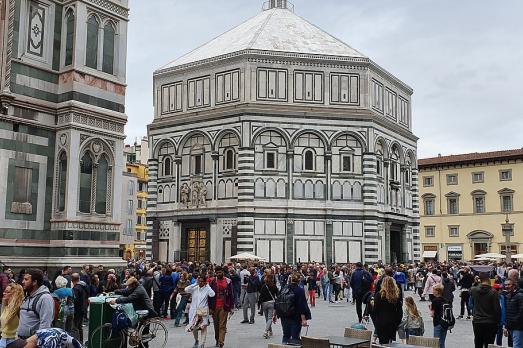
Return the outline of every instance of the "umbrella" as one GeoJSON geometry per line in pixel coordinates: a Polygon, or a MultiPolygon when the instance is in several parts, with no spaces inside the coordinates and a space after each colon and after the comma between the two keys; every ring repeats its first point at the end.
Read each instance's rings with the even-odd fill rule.
{"type": "Polygon", "coordinates": [[[523,259],[523,254],[518,254],[514,255],[511,255],[511,258],[518,259],[523,259]]]}
{"type": "Polygon", "coordinates": [[[252,254],[245,252],[230,257],[231,260],[249,260],[258,261],[265,260],[261,257],[259,257],[253,254],[252,254]]]}
{"type": "Polygon", "coordinates": [[[496,259],[504,258],[507,256],[502,254],[496,253],[486,253],[484,254],[477,255],[476,254],[475,259],[479,258],[483,258],[496,259]]]}

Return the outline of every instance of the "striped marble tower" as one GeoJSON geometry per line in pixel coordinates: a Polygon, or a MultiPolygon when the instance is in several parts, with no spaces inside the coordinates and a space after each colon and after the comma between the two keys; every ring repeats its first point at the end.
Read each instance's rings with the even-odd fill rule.
{"type": "MultiPolygon", "coordinates": [[[[157,188],[158,166],[158,160],[155,158],[150,158],[148,161],[149,175],[148,190],[147,211],[150,212],[156,211],[157,203],[157,188]]],[[[146,252],[146,258],[149,260],[153,258],[153,235],[155,232],[153,228],[154,224],[155,215],[149,214],[147,216],[147,224],[146,245],[147,243],[146,252]]]]}
{"type": "Polygon", "coordinates": [[[238,253],[245,252],[254,252],[254,211],[252,207],[254,200],[254,149],[250,147],[243,147],[239,149],[238,158],[238,207],[237,230],[237,249],[238,253]]]}

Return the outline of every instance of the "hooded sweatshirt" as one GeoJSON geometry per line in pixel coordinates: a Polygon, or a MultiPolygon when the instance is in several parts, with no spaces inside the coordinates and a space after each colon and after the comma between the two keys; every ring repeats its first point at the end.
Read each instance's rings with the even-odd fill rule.
{"type": "Polygon", "coordinates": [[[30,295],[25,297],[20,309],[20,317],[17,335],[21,337],[29,337],[36,333],[37,330],[51,327],[52,322],[54,318],[54,301],[47,287],[43,285],[38,288],[36,292],[30,295]],[[37,300],[35,308],[33,302],[37,300]],[[34,307],[36,311],[32,311],[34,307]]]}
{"type": "Polygon", "coordinates": [[[473,316],[473,323],[482,324],[488,324],[499,325],[501,318],[501,309],[499,301],[499,294],[489,285],[485,284],[481,284],[478,286],[472,287],[470,291],[472,296],[474,305],[473,316]]]}

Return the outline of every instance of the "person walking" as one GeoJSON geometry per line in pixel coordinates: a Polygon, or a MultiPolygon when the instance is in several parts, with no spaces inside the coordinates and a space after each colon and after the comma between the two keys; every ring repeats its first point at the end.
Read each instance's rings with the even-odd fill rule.
{"type": "Polygon", "coordinates": [[[453,294],[456,289],[455,283],[453,278],[449,276],[447,272],[442,272],[441,276],[442,282],[443,287],[444,285],[443,297],[447,303],[452,305],[453,304],[454,294],[453,294]]]}
{"type": "Polygon", "coordinates": [[[57,289],[51,294],[60,304],[60,308],[59,313],[55,313],[56,320],[53,324],[53,326],[61,328],[70,333],[72,332],[74,319],[74,313],[73,292],[72,288],[67,288],[67,279],[59,275],[54,282],[57,289]]]}
{"type": "Polygon", "coordinates": [[[428,274],[426,278],[427,278],[425,283],[424,290],[422,296],[424,297],[429,296],[429,300],[432,301],[434,297],[433,292],[433,288],[436,284],[440,284],[441,282],[441,278],[439,270],[434,270],[432,274],[428,274]]]}
{"type": "Polygon", "coordinates": [[[24,290],[27,294],[20,308],[20,313],[19,324],[17,332],[17,336],[22,339],[26,339],[36,333],[39,329],[43,329],[51,327],[54,317],[54,301],[47,287],[43,283],[43,271],[36,269],[25,271],[22,282],[24,290]]]}
{"type": "Polygon", "coordinates": [[[216,346],[216,347],[223,348],[225,340],[225,336],[227,331],[227,322],[229,315],[234,309],[235,304],[234,299],[234,292],[232,282],[232,280],[224,276],[224,270],[220,265],[215,268],[215,277],[210,284],[210,286],[215,295],[209,299],[209,308],[213,318],[216,346]]]}
{"type": "Polygon", "coordinates": [[[389,276],[385,276],[381,284],[381,289],[376,293],[371,301],[372,306],[372,310],[374,314],[374,324],[378,333],[379,344],[387,344],[396,340],[396,332],[402,319],[402,304],[400,300],[400,291],[398,286],[394,279],[389,276]]]}
{"type": "Polygon", "coordinates": [[[87,306],[89,294],[87,288],[84,283],[80,281],[80,275],[77,273],[73,273],[71,276],[71,282],[73,286],[73,299],[74,307],[73,330],[73,336],[81,342],[84,342],[83,337],[83,328],[82,326],[84,317],[87,313],[87,306]]]}
{"type": "Polygon", "coordinates": [[[306,280],[307,288],[309,296],[309,300],[311,307],[315,307],[315,302],[317,287],[316,278],[312,273],[310,270],[307,275],[306,280]]]}
{"type": "Polygon", "coordinates": [[[19,318],[20,308],[24,298],[24,292],[21,285],[14,283],[9,283],[3,291],[2,304],[2,309],[0,317],[1,333],[0,348],[6,348],[8,345],[16,340],[16,334],[19,324],[19,318]]]}
{"type": "Polygon", "coordinates": [[[245,323],[254,324],[255,313],[256,311],[257,294],[260,288],[261,284],[254,267],[250,267],[250,276],[244,278],[244,283],[246,287],[245,297],[242,304],[243,310],[243,321],[240,323],[245,323]],[[250,319],[248,319],[248,309],[251,308],[250,319]]]}
{"type": "Polygon", "coordinates": [[[191,306],[189,312],[189,323],[187,331],[192,332],[195,340],[193,348],[205,348],[207,333],[207,328],[209,324],[209,310],[208,299],[215,296],[215,293],[207,283],[207,277],[204,275],[200,275],[197,279],[197,283],[191,285],[185,288],[186,293],[191,294],[192,298],[191,306]],[[200,338],[198,333],[200,330],[200,338]]]}
{"type": "Polygon", "coordinates": [[[474,313],[472,322],[473,326],[475,348],[487,348],[488,344],[493,344],[495,339],[499,323],[501,319],[501,310],[499,300],[499,294],[491,287],[489,275],[488,273],[480,273],[479,278],[480,282],[479,286],[472,287],[470,291],[473,302],[474,313]]]}
{"type": "Polygon", "coordinates": [[[177,292],[180,299],[177,304],[176,309],[174,313],[174,321],[175,319],[174,326],[176,327],[180,327],[180,321],[187,305],[190,295],[184,289],[191,284],[190,282],[188,273],[185,271],[183,271],[180,278],[177,283],[177,292]]]}
{"type": "Polygon", "coordinates": [[[442,324],[443,310],[443,306],[445,303],[443,296],[443,292],[444,288],[442,284],[438,283],[432,287],[432,295],[431,303],[429,306],[433,320],[434,333],[433,334],[434,337],[439,338],[439,348],[445,348],[445,343],[447,332],[447,328],[442,324]]]}
{"type": "Polygon", "coordinates": [[[404,333],[406,340],[411,336],[423,336],[424,332],[424,324],[422,316],[419,312],[414,300],[411,296],[407,296],[404,301],[405,307],[403,313],[403,317],[399,327],[404,333]]]}
{"type": "Polygon", "coordinates": [[[279,291],[275,283],[274,276],[271,274],[270,269],[265,272],[262,285],[260,289],[260,295],[258,301],[261,305],[262,309],[265,319],[266,323],[264,332],[263,337],[267,339],[273,335],[272,324],[272,320],[274,312],[275,299],[278,297],[279,291]]]}
{"type": "Polygon", "coordinates": [[[372,277],[370,273],[363,269],[363,266],[361,262],[356,263],[356,269],[352,273],[350,284],[352,291],[354,299],[356,302],[356,310],[359,322],[361,322],[362,318],[362,307],[363,297],[366,293],[370,291],[371,286],[372,282],[372,277]]]}
{"type": "Polygon", "coordinates": [[[523,348],[523,282],[520,282],[517,287],[513,278],[508,277],[505,281],[505,287],[507,291],[506,300],[506,313],[504,333],[508,335],[512,338],[513,348],[523,348]]]}
{"type": "Polygon", "coordinates": [[[460,297],[460,314],[457,319],[463,319],[465,308],[466,306],[467,311],[467,315],[466,319],[469,320],[472,314],[469,302],[470,294],[470,289],[474,282],[474,278],[470,271],[469,267],[464,267],[460,272],[460,278],[457,285],[461,288],[460,297]]]}
{"type": "Polygon", "coordinates": [[[275,323],[278,317],[281,319],[282,331],[283,331],[282,344],[285,345],[301,345],[301,341],[300,337],[302,327],[309,326],[307,321],[311,319],[311,313],[306,300],[304,289],[299,286],[301,276],[298,272],[291,275],[291,283],[283,287],[275,303],[275,310],[273,316],[273,323],[275,323]]]}

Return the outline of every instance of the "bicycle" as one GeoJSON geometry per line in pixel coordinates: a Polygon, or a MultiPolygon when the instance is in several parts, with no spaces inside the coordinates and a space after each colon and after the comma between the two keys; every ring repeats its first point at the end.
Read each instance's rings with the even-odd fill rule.
{"type": "MultiPolygon", "coordinates": [[[[132,327],[122,330],[114,336],[112,333],[112,323],[105,323],[94,329],[89,339],[91,348],[119,348],[136,347],[147,345],[152,348],[165,348],[168,337],[168,331],[164,324],[157,318],[146,318],[150,313],[146,310],[137,310],[138,320],[136,327],[132,327]]],[[[123,307],[119,305],[111,306],[119,311],[123,307]]]]}

